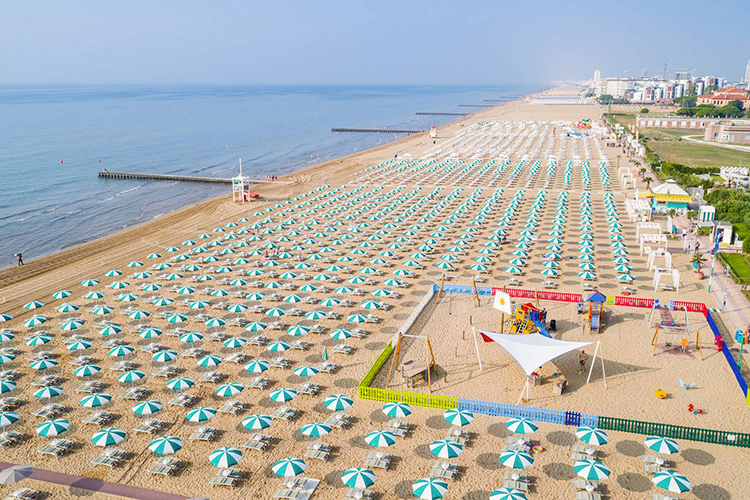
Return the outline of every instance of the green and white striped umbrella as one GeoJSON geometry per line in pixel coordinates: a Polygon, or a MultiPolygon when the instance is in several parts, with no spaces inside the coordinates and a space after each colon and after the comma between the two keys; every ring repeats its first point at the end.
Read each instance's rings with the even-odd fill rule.
{"type": "Polygon", "coordinates": [[[180,336],[180,340],[184,343],[194,343],[199,341],[203,339],[203,335],[199,333],[195,332],[190,332],[180,336]]]}
{"type": "Polygon", "coordinates": [[[177,352],[173,350],[162,350],[158,351],[152,355],[152,361],[164,363],[174,361],[177,357],[177,352]]]}
{"type": "Polygon", "coordinates": [[[80,402],[80,406],[91,408],[103,406],[111,401],[112,396],[106,393],[98,392],[99,393],[94,393],[84,397],[80,402]]]}
{"type": "Polygon", "coordinates": [[[353,323],[365,323],[367,318],[363,315],[359,314],[352,314],[354,315],[350,315],[347,319],[348,322],[353,323]]]}
{"type": "Polygon", "coordinates": [[[132,408],[133,413],[138,416],[149,415],[159,412],[162,409],[163,405],[161,402],[154,400],[149,400],[136,403],[132,408]]]}
{"type": "Polygon", "coordinates": [[[191,294],[195,292],[195,288],[190,286],[185,286],[181,287],[176,290],[178,294],[183,295],[187,295],[191,294]]]}
{"type": "Polygon", "coordinates": [[[16,382],[15,382],[11,380],[4,379],[0,379],[0,394],[1,394],[13,391],[17,386],[16,382]]]}
{"type": "Polygon", "coordinates": [[[63,388],[58,386],[47,386],[38,390],[34,393],[34,397],[38,399],[50,399],[59,396],[63,394],[63,388]]]}
{"type": "Polygon", "coordinates": [[[400,418],[405,417],[411,414],[412,412],[411,406],[405,403],[397,402],[393,402],[384,404],[382,408],[383,413],[389,417],[394,418],[400,418]]]}
{"type": "Polygon", "coordinates": [[[238,464],[242,457],[242,453],[239,449],[227,446],[224,446],[213,451],[209,457],[209,462],[216,467],[227,468],[238,464]]]}
{"type": "Polygon", "coordinates": [[[296,390],[285,388],[282,388],[271,391],[269,398],[273,401],[276,402],[286,402],[291,400],[295,398],[298,394],[296,390]]]}
{"type": "Polygon", "coordinates": [[[50,335],[36,335],[28,338],[26,341],[27,346],[35,347],[46,344],[50,342],[52,338],[50,335]]]}
{"type": "Polygon", "coordinates": [[[58,365],[57,361],[50,359],[41,359],[30,364],[30,368],[37,371],[43,371],[48,369],[53,368],[58,365]]]}
{"type": "Polygon", "coordinates": [[[164,307],[169,305],[173,303],[174,301],[173,299],[165,297],[161,297],[159,298],[158,298],[152,302],[153,305],[159,307],[164,307]]]}
{"type": "Polygon", "coordinates": [[[527,452],[519,450],[509,450],[504,452],[499,456],[499,461],[505,466],[516,469],[525,469],[531,466],[535,459],[527,452]]]}
{"type": "Polygon", "coordinates": [[[318,373],[318,369],[312,366],[307,365],[303,365],[294,369],[293,372],[297,375],[303,377],[309,377],[314,375],[318,373]]]}
{"type": "Polygon", "coordinates": [[[343,472],[341,478],[342,482],[346,487],[364,489],[370,487],[375,483],[376,477],[375,473],[372,470],[360,467],[354,467],[343,472]]]}
{"type": "Polygon", "coordinates": [[[209,307],[210,303],[206,301],[197,300],[199,301],[190,302],[189,307],[192,309],[203,309],[209,307]]]}
{"type": "Polygon", "coordinates": [[[247,344],[247,339],[240,337],[231,337],[223,342],[222,344],[224,347],[233,349],[240,348],[247,344]]]}
{"type": "Polygon", "coordinates": [[[451,439],[435,440],[430,445],[430,452],[434,455],[441,458],[454,458],[459,456],[463,450],[463,446],[451,439]]]}
{"type": "Polygon", "coordinates": [[[456,409],[450,409],[445,411],[443,415],[445,421],[453,425],[464,426],[469,424],[473,421],[474,417],[473,413],[466,410],[456,409]]]}
{"type": "Polygon", "coordinates": [[[128,314],[128,315],[131,319],[135,319],[137,320],[146,318],[150,316],[150,312],[143,310],[135,310],[128,314]]]}
{"type": "Polygon", "coordinates": [[[217,411],[213,408],[200,406],[191,410],[186,416],[186,420],[195,423],[209,421],[216,415],[217,411]]]}
{"type": "Polygon", "coordinates": [[[124,440],[127,434],[123,430],[116,428],[106,428],[94,433],[91,440],[94,445],[104,447],[118,444],[124,440]]]}
{"type": "Polygon", "coordinates": [[[38,426],[37,425],[36,431],[37,435],[44,437],[52,437],[57,436],[63,433],[68,430],[71,424],[68,420],[62,419],[53,419],[44,422],[38,426]]]}
{"type": "Polygon", "coordinates": [[[589,459],[577,460],[573,466],[574,471],[581,477],[587,480],[596,481],[601,481],[607,479],[611,472],[607,466],[597,460],[589,459]]]}
{"type": "Polygon", "coordinates": [[[86,279],[81,282],[80,285],[84,287],[91,287],[95,286],[99,284],[99,281],[95,279],[86,279]]]}
{"type": "MultiPolygon", "coordinates": [[[[139,295],[130,293],[125,293],[127,294],[122,294],[118,296],[118,300],[121,302],[131,302],[136,301],[139,297],[139,295]]],[[[163,299],[166,300],[172,300],[170,299],[163,299]]],[[[156,306],[156,301],[154,303],[156,306]]]]}
{"type": "Polygon", "coordinates": [[[151,442],[148,447],[155,455],[168,455],[173,454],[180,450],[183,446],[183,442],[180,438],[173,436],[161,436],[151,442]]]}
{"type": "Polygon", "coordinates": [[[106,295],[103,292],[99,291],[93,291],[88,293],[83,297],[89,300],[97,300],[102,298],[106,295]]]}
{"type": "Polygon", "coordinates": [[[110,314],[114,311],[112,308],[108,306],[101,305],[96,307],[92,310],[92,314],[96,315],[97,316],[102,316],[110,314]]]}
{"type": "Polygon", "coordinates": [[[82,378],[92,376],[100,372],[101,371],[101,367],[97,365],[93,364],[85,364],[80,366],[73,371],[74,375],[82,378]]]}
{"type": "Polygon", "coordinates": [[[62,323],[61,328],[62,331],[72,331],[77,329],[83,326],[84,322],[83,320],[77,319],[72,319],[62,323]]]}
{"type": "Polygon", "coordinates": [[[336,411],[343,411],[347,409],[352,407],[353,403],[353,399],[345,395],[341,394],[333,394],[324,399],[324,404],[329,410],[336,411]]]}
{"type": "Polygon", "coordinates": [[[280,460],[273,464],[272,469],[275,475],[283,477],[293,477],[305,472],[306,468],[306,464],[303,460],[296,458],[287,458],[280,460]]]}
{"type": "Polygon", "coordinates": [[[325,318],[326,316],[324,312],[318,310],[314,310],[305,314],[305,318],[308,319],[313,320],[317,320],[325,318]]]}
{"type": "Polygon", "coordinates": [[[80,308],[76,305],[71,303],[64,303],[60,305],[55,308],[60,312],[67,313],[75,312],[80,308]]]}
{"type": "Polygon", "coordinates": [[[444,481],[434,478],[424,478],[416,481],[412,486],[413,495],[423,500],[433,500],[443,498],[448,491],[448,484],[444,481]]]}
{"type": "Polygon", "coordinates": [[[599,446],[606,444],[609,440],[608,435],[603,431],[597,428],[586,426],[582,426],[577,429],[576,434],[581,441],[590,445],[599,446]]]}
{"type": "Polygon", "coordinates": [[[489,500],[527,500],[526,494],[519,490],[510,488],[500,488],[493,491],[490,496],[489,500]]]}
{"type": "Polygon", "coordinates": [[[186,321],[187,319],[187,315],[180,313],[172,313],[167,315],[166,319],[168,323],[174,324],[178,324],[186,321]]]}
{"type": "Polygon", "coordinates": [[[233,313],[242,313],[248,310],[248,306],[247,306],[243,304],[235,303],[236,304],[231,304],[227,307],[227,311],[233,313]]]}
{"type": "Polygon", "coordinates": [[[137,370],[129,370],[124,372],[118,376],[118,381],[122,383],[133,383],[139,381],[145,377],[145,373],[141,371],[137,370]]]}
{"type": "Polygon", "coordinates": [[[265,296],[265,294],[255,292],[257,293],[252,293],[246,296],[246,300],[253,301],[258,301],[262,300],[265,296]]]}
{"type": "Polygon", "coordinates": [[[376,447],[387,447],[393,445],[396,441],[396,437],[393,433],[386,431],[381,430],[377,430],[369,433],[365,436],[365,441],[368,445],[376,447]]]}
{"type": "Polygon", "coordinates": [[[244,386],[240,383],[236,382],[231,382],[220,385],[215,392],[218,396],[223,397],[230,397],[234,396],[238,394],[244,390],[244,386]]]}
{"type": "Polygon", "coordinates": [[[268,361],[262,360],[251,360],[244,365],[245,370],[251,373],[261,373],[269,369],[270,365],[268,361]]]}
{"type": "Polygon", "coordinates": [[[45,305],[44,302],[38,300],[34,300],[25,304],[23,307],[26,310],[34,310],[42,307],[45,305]]]}
{"type": "Polygon", "coordinates": [[[134,348],[128,345],[119,345],[109,350],[109,355],[113,357],[121,357],[126,356],[134,352],[134,348]]]}
{"type": "Polygon", "coordinates": [[[344,340],[352,336],[352,334],[350,330],[346,329],[335,329],[330,333],[330,337],[336,340],[344,340]]]}
{"type": "Polygon", "coordinates": [[[53,299],[63,299],[68,297],[72,295],[72,291],[68,290],[61,290],[56,292],[52,295],[53,299]]]}
{"type": "Polygon", "coordinates": [[[290,349],[290,345],[288,343],[281,341],[275,341],[270,343],[269,343],[267,347],[267,350],[273,352],[282,352],[287,350],[290,349]]]}
{"type": "Polygon", "coordinates": [[[8,426],[13,424],[21,418],[17,412],[9,411],[4,412],[0,412],[0,428],[8,426]]]}
{"type": "Polygon", "coordinates": [[[251,430],[259,430],[264,429],[270,427],[273,422],[273,420],[270,416],[258,414],[250,415],[244,419],[243,418],[242,424],[246,429],[251,430]]]}
{"type": "Polygon", "coordinates": [[[691,484],[687,477],[674,471],[666,470],[655,473],[651,481],[658,487],[674,493],[682,493],[690,491],[691,487],[691,484]]]}
{"type": "Polygon", "coordinates": [[[167,382],[167,388],[176,391],[182,391],[188,389],[194,385],[194,381],[188,377],[181,376],[174,378],[167,382]]]}
{"type": "Polygon", "coordinates": [[[266,316],[271,317],[278,317],[282,316],[286,314],[284,310],[284,309],[277,307],[270,309],[266,311],[266,316]]]}
{"type": "Polygon", "coordinates": [[[245,329],[252,332],[257,332],[265,330],[267,328],[267,324],[260,322],[252,322],[245,326],[245,329]]]}
{"type": "Polygon", "coordinates": [[[287,329],[287,333],[293,336],[302,336],[307,334],[311,331],[310,330],[309,328],[301,325],[295,325],[287,329]]]}
{"type": "Polygon", "coordinates": [[[527,434],[535,432],[539,428],[536,424],[529,419],[525,418],[511,418],[506,424],[507,428],[512,432],[523,434],[527,434]]]}
{"type": "Polygon", "coordinates": [[[653,435],[645,438],[645,445],[650,449],[658,453],[669,454],[673,454],[679,452],[680,448],[676,441],[664,437],[653,435]]]}
{"type": "Polygon", "coordinates": [[[222,362],[222,358],[217,355],[205,355],[197,360],[196,363],[197,365],[205,368],[218,366],[222,362]]]}
{"type": "Polygon", "coordinates": [[[139,333],[139,337],[140,336],[145,339],[149,339],[160,336],[162,332],[159,328],[149,327],[144,329],[139,333]]]}
{"type": "Polygon", "coordinates": [[[9,331],[5,330],[4,331],[0,331],[0,343],[8,342],[9,341],[14,339],[15,338],[15,334],[9,331]]]}
{"type": "Polygon", "coordinates": [[[309,424],[305,425],[300,429],[300,433],[305,436],[312,437],[321,437],[326,435],[330,433],[333,428],[329,425],[318,422],[309,424]]]}
{"type": "Polygon", "coordinates": [[[109,286],[110,289],[114,289],[117,290],[125,288],[130,285],[129,284],[129,283],[125,281],[113,281],[109,286]]]}

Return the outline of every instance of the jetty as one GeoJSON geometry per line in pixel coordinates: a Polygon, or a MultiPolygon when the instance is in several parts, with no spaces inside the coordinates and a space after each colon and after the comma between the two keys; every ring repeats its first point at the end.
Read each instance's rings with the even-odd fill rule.
{"type": "MultiPolygon", "coordinates": [[[[195,182],[221,184],[232,184],[232,178],[207,177],[180,175],[161,174],[122,172],[103,170],[97,174],[101,178],[131,180],[147,180],[168,181],[195,182]]],[[[284,183],[284,181],[274,181],[249,179],[249,183],[253,184],[270,183],[284,183]]]]}
{"type": "Polygon", "coordinates": [[[416,115],[435,115],[454,116],[466,116],[471,113],[453,112],[416,112],[416,115]]]}
{"type": "Polygon", "coordinates": [[[456,106],[461,107],[481,107],[483,108],[492,107],[492,105],[486,104],[459,104],[456,106]]]}
{"type": "Polygon", "coordinates": [[[415,134],[419,133],[426,132],[426,130],[418,129],[389,129],[367,128],[332,128],[331,131],[334,132],[343,132],[366,133],[394,133],[415,134]]]}

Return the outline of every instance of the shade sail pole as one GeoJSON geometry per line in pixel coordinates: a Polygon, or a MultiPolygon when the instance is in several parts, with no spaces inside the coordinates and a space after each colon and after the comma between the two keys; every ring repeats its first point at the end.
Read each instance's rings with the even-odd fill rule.
{"type": "Polygon", "coordinates": [[[478,344],[476,331],[474,327],[472,327],[472,332],[473,332],[475,348],[480,370],[481,371],[483,370],[482,365],[482,363],[479,349],[478,344]]]}
{"type": "Polygon", "coordinates": [[[600,341],[597,341],[593,357],[588,375],[586,384],[588,384],[590,380],[591,376],[595,363],[600,345],[600,341]]]}

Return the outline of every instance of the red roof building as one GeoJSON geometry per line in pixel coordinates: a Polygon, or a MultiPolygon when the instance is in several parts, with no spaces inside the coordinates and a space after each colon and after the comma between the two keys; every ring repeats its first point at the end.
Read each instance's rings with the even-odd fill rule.
{"type": "Polygon", "coordinates": [[[710,104],[718,107],[722,107],[729,104],[733,101],[737,100],[742,101],[743,109],[747,110],[750,109],[750,91],[740,89],[733,87],[726,87],[728,88],[719,89],[712,93],[701,95],[697,97],[697,105],[710,104]]]}

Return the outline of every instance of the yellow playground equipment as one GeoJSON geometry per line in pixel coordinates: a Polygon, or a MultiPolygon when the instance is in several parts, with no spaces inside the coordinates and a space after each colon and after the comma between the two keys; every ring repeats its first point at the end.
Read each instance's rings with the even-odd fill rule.
{"type": "Polygon", "coordinates": [[[526,334],[537,333],[541,333],[546,336],[550,336],[545,327],[546,314],[546,310],[539,309],[530,303],[526,303],[515,308],[514,314],[511,315],[507,323],[509,333],[526,334]]]}

